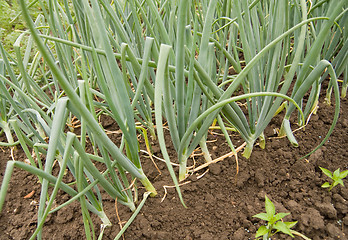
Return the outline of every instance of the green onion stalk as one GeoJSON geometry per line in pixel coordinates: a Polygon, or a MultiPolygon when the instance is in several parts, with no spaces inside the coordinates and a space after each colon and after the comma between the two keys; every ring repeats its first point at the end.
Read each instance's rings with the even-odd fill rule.
{"type": "Polygon", "coordinates": [[[59,83],[62,88],[65,92],[69,99],[69,103],[77,110],[80,115],[86,122],[90,130],[95,133],[96,138],[99,140],[108,151],[110,155],[116,159],[123,168],[129,172],[141,182],[147,190],[152,193],[151,195],[153,196],[157,194],[155,189],[151,183],[145,175],[142,169],[137,167],[128,159],[122,154],[115,144],[111,141],[103,130],[102,130],[89,111],[83,103],[72,87],[69,82],[61,71],[56,65],[54,60],[46,47],[39,36],[37,31],[30,17],[24,1],[19,1],[23,12],[23,16],[28,25],[28,27],[36,44],[47,64],[51,69],[52,73],[59,83]]]}

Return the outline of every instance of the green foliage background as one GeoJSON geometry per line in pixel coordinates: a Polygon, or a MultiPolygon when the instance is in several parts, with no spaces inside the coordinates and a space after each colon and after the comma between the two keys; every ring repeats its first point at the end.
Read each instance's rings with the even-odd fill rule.
{"type": "Polygon", "coordinates": [[[0,12],[3,14],[0,14],[0,32],[1,40],[6,50],[11,53],[13,52],[13,48],[12,46],[15,41],[19,35],[19,31],[15,31],[18,30],[24,30],[25,28],[24,24],[23,23],[19,18],[13,22],[11,22],[19,12],[19,7],[17,2],[16,1],[4,0],[0,0],[0,12]]]}
{"type": "MultiPolygon", "coordinates": [[[[26,30],[26,25],[21,16],[17,17],[18,14],[20,14],[20,7],[16,0],[0,0],[0,35],[1,41],[6,51],[12,55],[10,56],[14,56],[13,45],[16,40],[22,31],[26,30]]],[[[30,8],[31,15],[36,18],[41,11],[40,7],[38,3],[30,8]]],[[[28,3],[30,2],[32,1],[28,1],[28,3]]],[[[30,35],[26,36],[26,38],[30,35]]]]}

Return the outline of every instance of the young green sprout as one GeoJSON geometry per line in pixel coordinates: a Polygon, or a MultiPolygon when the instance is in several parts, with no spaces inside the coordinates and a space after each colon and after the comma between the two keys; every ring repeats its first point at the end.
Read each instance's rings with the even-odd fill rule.
{"type": "Polygon", "coordinates": [[[292,238],[293,236],[294,231],[290,229],[296,225],[297,221],[295,222],[283,222],[282,219],[286,216],[290,215],[290,213],[278,213],[276,214],[274,205],[271,201],[266,195],[265,198],[265,205],[266,213],[260,213],[253,216],[254,217],[267,221],[267,225],[264,225],[260,226],[256,233],[255,239],[260,239],[260,237],[263,237],[263,239],[268,239],[272,236],[279,232],[281,232],[290,235],[292,238]]]}
{"type": "Polygon", "coordinates": [[[341,184],[343,187],[344,185],[344,184],[342,180],[343,179],[348,176],[348,170],[347,170],[340,172],[340,168],[339,168],[332,173],[332,172],[327,169],[320,167],[319,167],[325,175],[327,175],[331,180],[332,178],[332,183],[326,182],[320,187],[325,188],[330,188],[327,190],[331,191],[336,185],[341,184]]]}

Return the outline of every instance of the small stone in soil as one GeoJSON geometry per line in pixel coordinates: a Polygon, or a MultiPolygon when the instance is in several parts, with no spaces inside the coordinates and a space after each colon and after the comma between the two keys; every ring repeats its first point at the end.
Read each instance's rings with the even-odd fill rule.
{"type": "Polygon", "coordinates": [[[201,240],[208,240],[212,239],[213,236],[209,233],[205,233],[200,236],[201,240]]]}
{"type": "Polygon", "coordinates": [[[343,234],[340,229],[333,224],[331,223],[330,222],[327,226],[327,231],[329,234],[329,236],[333,237],[335,239],[343,239],[343,234]]]}
{"type": "Polygon", "coordinates": [[[288,213],[290,211],[284,207],[283,204],[276,201],[273,201],[274,205],[276,209],[276,212],[288,213]]]}
{"type": "Polygon", "coordinates": [[[342,125],[344,128],[348,128],[348,119],[344,119],[342,123],[342,125]]]}
{"type": "Polygon", "coordinates": [[[153,154],[159,153],[160,151],[160,147],[156,145],[152,145],[152,150],[153,154]]]}
{"type": "Polygon", "coordinates": [[[324,228],[325,228],[323,217],[323,216],[320,215],[319,211],[313,208],[309,208],[306,212],[302,214],[299,221],[303,227],[301,227],[301,229],[302,231],[306,229],[310,226],[314,229],[318,230],[324,228]]]}
{"type": "Polygon", "coordinates": [[[56,219],[55,217],[55,222],[63,224],[64,223],[71,221],[73,217],[73,212],[75,211],[68,211],[61,210],[59,211],[58,211],[56,219]]]}
{"type": "Polygon", "coordinates": [[[315,164],[317,161],[317,160],[322,159],[323,155],[323,153],[322,149],[318,149],[317,151],[310,155],[309,159],[307,160],[310,162],[315,164]]]}
{"type": "Polygon", "coordinates": [[[340,190],[341,195],[344,199],[348,201],[348,188],[341,187],[340,190]]]}
{"type": "Polygon", "coordinates": [[[297,212],[298,212],[298,211],[300,207],[300,206],[296,201],[292,200],[291,199],[288,203],[287,201],[287,205],[290,210],[292,213],[297,212]]]}
{"type": "Polygon", "coordinates": [[[244,240],[245,238],[245,229],[243,227],[239,228],[233,235],[233,238],[231,239],[240,240],[244,240]]]}
{"type": "Polygon", "coordinates": [[[286,160],[290,160],[292,157],[292,153],[290,152],[283,152],[283,156],[286,160]]]}
{"type": "Polygon", "coordinates": [[[264,187],[265,183],[264,184],[265,178],[263,173],[260,169],[260,171],[257,171],[255,174],[255,179],[258,185],[258,187],[264,187]]]}
{"type": "Polygon", "coordinates": [[[347,201],[340,195],[336,193],[336,194],[333,195],[333,200],[337,202],[344,203],[347,201]]]}
{"type": "Polygon", "coordinates": [[[238,176],[237,183],[237,187],[243,187],[245,183],[249,180],[250,176],[250,174],[246,172],[238,176]]]}
{"type": "Polygon", "coordinates": [[[335,205],[335,207],[338,212],[339,213],[343,214],[347,214],[348,212],[348,204],[346,203],[337,202],[335,205]]]}
{"type": "Polygon", "coordinates": [[[167,232],[162,231],[158,231],[157,233],[156,231],[155,237],[156,235],[156,239],[160,240],[164,240],[171,239],[171,234],[167,232]]]}
{"type": "Polygon", "coordinates": [[[221,172],[221,166],[219,164],[213,163],[215,164],[210,164],[209,167],[209,171],[214,175],[219,175],[221,172]]]}
{"type": "Polygon", "coordinates": [[[262,189],[257,195],[257,196],[259,199],[260,200],[264,201],[265,200],[265,196],[266,194],[262,189]]]}
{"type": "Polygon", "coordinates": [[[278,171],[278,175],[283,176],[287,175],[286,174],[286,170],[285,169],[281,169],[278,171]]]}
{"type": "Polygon", "coordinates": [[[337,217],[337,212],[333,205],[329,203],[321,203],[323,204],[317,203],[316,206],[317,208],[323,215],[329,217],[327,218],[336,219],[337,217]]]}

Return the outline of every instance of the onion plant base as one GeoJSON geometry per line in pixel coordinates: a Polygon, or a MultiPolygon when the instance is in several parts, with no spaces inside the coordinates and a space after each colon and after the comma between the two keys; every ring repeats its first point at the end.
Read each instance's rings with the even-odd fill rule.
{"type": "Polygon", "coordinates": [[[246,158],[247,159],[249,159],[252,153],[254,145],[254,142],[250,143],[249,141],[246,145],[242,154],[242,156],[246,158]]]}
{"type": "Polygon", "coordinates": [[[187,160],[182,160],[182,161],[179,165],[179,181],[182,181],[186,179],[187,175],[187,160]]]}
{"type": "Polygon", "coordinates": [[[150,192],[150,196],[153,197],[155,197],[157,194],[157,192],[155,188],[146,176],[145,178],[144,178],[140,180],[143,185],[148,192],[150,192]]]}

